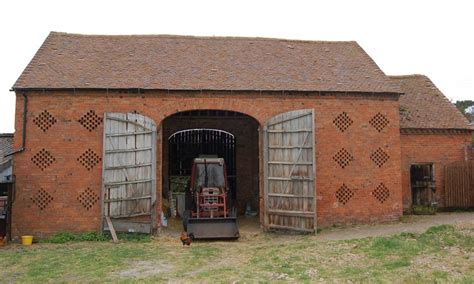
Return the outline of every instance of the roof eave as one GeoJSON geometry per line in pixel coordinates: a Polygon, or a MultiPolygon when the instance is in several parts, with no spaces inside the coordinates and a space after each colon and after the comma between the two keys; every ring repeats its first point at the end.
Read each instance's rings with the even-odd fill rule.
{"type": "Polygon", "coordinates": [[[139,88],[135,87],[125,88],[118,88],[114,87],[110,88],[98,87],[86,87],[88,88],[81,87],[77,88],[71,87],[13,87],[9,90],[14,92],[33,91],[121,91],[125,90],[130,91],[152,91],[185,92],[201,92],[205,91],[220,92],[273,92],[278,93],[291,92],[308,93],[331,94],[361,94],[384,95],[390,95],[399,96],[404,94],[403,92],[393,91],[356,91],[334,90],[300,89],[227,89],[205,88],[200,89],[174,88],[139,88]]]}

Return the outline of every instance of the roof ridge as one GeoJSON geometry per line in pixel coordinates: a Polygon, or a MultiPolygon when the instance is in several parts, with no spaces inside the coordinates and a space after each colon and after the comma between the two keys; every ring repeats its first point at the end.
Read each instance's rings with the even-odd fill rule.
{"type": "Polygon", "coordinates": [[[159,34],[86,34],[72,33],[51,31],[49,35],[58,36],[81,37],[98,38],[105,37],[118,37],[116,38],[124,37],[122,38],[131,37],[147,37],[168,38],[191,39],[201,39],[232,40],[247,40],[270,41],[296,42],[303,43],[323,43],[334,44],[349,43],[358,45],[357,41],[353,40],[328,41],[322,40],[305,40],[282,38],[265,37],[237,36],[210,36],[188,35],[159,34]]]}
{"type": "Polygon", "coordinates": [[[429,77],[427,75],[415,73],[413,74],[397,75],[386,75],[391,79],[398,79],[411,78],[420,77],[424,77],[429,79],[429,77]]]}
{"type": "Polygon", "coordinates": [[[172,35],[91,35],[51,32],[23,73],[14,85],[12,90],[30,89],[87,88],[102,89],[164,89],[175,90],[198,89],[221,90],[284,90],[362,92],[400,94],[399,89],[356,41],[319,41],[249,37],[215,37],[172,35]],[[145,68],[138,68],[135,64],[141,64],[145,68]]]}

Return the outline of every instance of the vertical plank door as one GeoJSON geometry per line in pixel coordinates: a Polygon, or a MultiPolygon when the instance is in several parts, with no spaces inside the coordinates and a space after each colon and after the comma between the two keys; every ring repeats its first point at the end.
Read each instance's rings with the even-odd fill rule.
{"type": "Polygon", "coordinates": [[[110,217],[115,231],[122,232],[155,233],[157,226],[156,197],[156,125],[152,119],[138,114],[126,113],[108,113],[104,114],[103,159],[102,215],[102,230],[110,230],[105,218],[110,217]]]}
{"type": "Polygon", "coordinates": [[[264,173],[265,184],[264,188],[265,218],[265,229],[278,229],[308,232],[315,232],[316,224],[315,173],[314,148],[314,114],[312,109],[303,109],[280,114],[270,119],[266,124],[264,130],[264,173]]]}

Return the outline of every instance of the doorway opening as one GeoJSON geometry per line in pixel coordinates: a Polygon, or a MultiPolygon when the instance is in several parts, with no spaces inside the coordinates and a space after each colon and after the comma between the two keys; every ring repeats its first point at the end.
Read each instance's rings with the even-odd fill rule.
{"type": "Polygon", "coordinates": [[[411,187],[412,195],[412,206],[430,206],[436,204],[435,191],[436,189],[434,175],[434,165],[431,163],[425,163],[423,164],[415,164],[411,165],[410,170],[411,187]]]}
{"type": "Polygon", "coordinates": [[[162,186],[163,198],[168,201],[171,216],[181,216],[185,208],[184,193],[188,189],[194,158],[223,158],[227,169],[227,181],[229,189],[229,198],[238,216],[249,214],[258,216],[259,208],[259,123],[253,118],[243,113],[219,110],[194,110],[177,113],[164,119],[162,126],[163,132],[163,159],[162,170],[163,182],[162,186]]]}
{"type": "Polygon", "coordinates": [[[11,217],[13,197],[14,185],[14,181],[9,181],[7,182],[0,182],[0,243],[2,242],[11,240],[11,217]]]}

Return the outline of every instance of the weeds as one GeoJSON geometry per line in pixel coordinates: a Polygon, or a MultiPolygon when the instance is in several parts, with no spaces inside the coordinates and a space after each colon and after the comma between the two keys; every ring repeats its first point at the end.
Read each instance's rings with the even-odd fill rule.
{"type": "MultiPolygon", "coordinates": [[[[50,237],[39,241],[41,243],[45,243],[62,244],[72,242],[101,242],[113,240],[110,234],[107,234],[95,232],[90,232],[75,234],[68,232],[61,232],[50,237]]],[[[120,233],[117,235],[120,241],[134,242],[147,242],[151,241],[151,236],[147,234],[142,234],[120,233]]]]}

